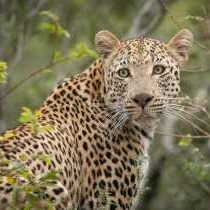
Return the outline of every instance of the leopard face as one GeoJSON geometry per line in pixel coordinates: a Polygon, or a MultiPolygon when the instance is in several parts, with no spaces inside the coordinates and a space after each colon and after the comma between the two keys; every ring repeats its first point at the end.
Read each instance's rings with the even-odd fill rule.
{"type": "Polygon", "coordinates": [[[138,120],[145,117],[156,118],[160,116],[173,99],[177,97],[180,91],[180,70],[187,59],[187,51],[192,41],[192,33],[187,30],[183,30],[178,34],[167,44],[160,42],[160,41],[147,38],[141,38],[124,41],[119,41],[112,33],[105,31],[99,32],[96,36],[96,43],[98,50],[104,57],[104,77],[106,89],[106,101],[113,113],[120,113],[123,122],[129,119],[138,120]]]}

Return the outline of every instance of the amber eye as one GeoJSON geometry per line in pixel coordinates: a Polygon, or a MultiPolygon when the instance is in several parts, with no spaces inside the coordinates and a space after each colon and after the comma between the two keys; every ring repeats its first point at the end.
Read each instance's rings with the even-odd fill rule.
{"type": "Polygon", "coordinates": [[[153,74],[157,74],[155,75],[161,74],[165,71],[166,67],[161,65],[158,65],[154,66],[153,70],[153,74]]]}
{"type": "Polygon", "coordinates": [[[117,72],[120,77],[125,78],[130,76],[130,72],[129,69],[125,68],[121,68],[123,69],[119,69],[117,72]]]}

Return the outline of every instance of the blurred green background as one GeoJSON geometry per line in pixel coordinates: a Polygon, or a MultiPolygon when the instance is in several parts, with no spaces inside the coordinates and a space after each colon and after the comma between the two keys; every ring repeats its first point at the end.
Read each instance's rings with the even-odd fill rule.
{"type": "Polygon", "coordinates": [[[192,115],[180,111],[193,125],[185,120],[176,118],[164,119],[158,129],[154,143],[151,150],[151,168],[147,184],[147,188],[144,192],[139,208],[143,210],[210,210],[210,148],[209,137],[196,138],[205,134],[195,128],[194,124],[205,130],[208,134],[210,130],[209,106],[210,102],[210,0],[170,0],[166,1],[160,0],[97,0],[73,0],[69,1],[59,0],[32,0],[28,1],[22,0],[15,1],[9,0],[0,0],[0,60],[8,63],[8,82],[0,86],[0,93],[2,97],[6,92],[6,96],[0,99],[0,132],[18,125],[18,118],[21,112],[21,107],[26,106],[36,110],[50,93],[55,85],[60,79],[74,75],[90,65],[94,58],[94,34],[100,30],[105,29],[112,31],[119,37],[125,38],[139,36],[149,36],[163,41],[167,41],[182,28],[189,28],[195,36],[195,43],[191,51],[189,63],[186,68],[181,74],[182,95],[188,95],[193,104],[189,110],[192,115]],[[22,84],[7,96],[8,91],[21,80],[47,64],[51,64],[54,57],[69,54],[73,55],[67,62],[62,62],[55,66],[51,66],[22,84]],[[55,33],[49,24],[57,24],[62,27],[60,35],[55,33]],[[42,11],[50,11],[46,16],[42,11]],[[160,134],[160,130],[164,130],[165,134],[160,134]],[[187,133],[190,137],[184,137],[187,133]],[[81,51],[85,51],[84,56],[81,51]]]}

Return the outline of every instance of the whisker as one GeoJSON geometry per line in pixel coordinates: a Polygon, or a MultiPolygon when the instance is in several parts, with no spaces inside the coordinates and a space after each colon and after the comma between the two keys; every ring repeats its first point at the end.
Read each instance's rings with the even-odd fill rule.
{"type": "Polygon", "coordinates": [[[172,103],[168,103],[167,105],[172,105],[181,107],[190,108],[198,108],[198,106],[194,105],[193,106],[189,105],[184,104],[186,105],[180,104],[174,103],[176,104],[172,103]]]}
{"type": "Polygon", "coordinates": [[[107,126],[111,129],[116,130],[117,128],[121,128],[126,120],[127,120],[125,108],[125,104],[121,103],[119,104],[112,104],[108,105],[107,109],[106,109],[110,116],[108,116],[108,120],[105,124],[105,126],[107,126]]]}
{"type": "Polygon", "coordinates": [[[118,123],[116,124],[116,128],[122,128],[122,127],[124,123],[127,119],[127,117],[125,113],[123,113],[118,120],[118,123]]]}
{"type": "Polygon", "coordinates": [[[198,106],[195,105],[193,106],[186,105],[176,104],[169,103],[168,105],[170,106],[181,107],[186,109],[193,110],[196,112],[202,111],[202,109],[198,106]]]}
{"type": "Polygon", "coordinates": [[[117,113],[116,118],[115,116],[115,120],[113,120],[111,125],[110,128],[115,130],[117,127],[117,126],[119,119],[120,115],[121,117],[120,113],[117,113]]]}
{"type": "Polygon", "coordinates": [[[205,121],[199,118],[199,117],[192,113],[185,110],[174,107],[171,108],[175,110],[175,111],[179,111],[183,113],[181,114],[187,114],[184,116],[188,116],[195,120],[199,121],[200,122],[206,126],[208,126],[208,122],[205,121]]]}
{"type": "MultiPolygon", "coordinates": [[[[207,136],[209,136],[210,134],[204,130],[194,123],[190,121],[190,120],[176,112],[172,112],[171,114],[173,114],[173,115],[178,117],[179,119],[183,119],[182,120],[187,122],[200,132],[207,136]]],[[[174,110],[169,110],[172,111],[174,110]]]]}
{"type": "Polygon", "coordinates": [[[161,97],[163,98],[159,98],[157,99],[164,100],[186,100],[186,97],[170,97],[172,98],[168,97],[161,97]]]}

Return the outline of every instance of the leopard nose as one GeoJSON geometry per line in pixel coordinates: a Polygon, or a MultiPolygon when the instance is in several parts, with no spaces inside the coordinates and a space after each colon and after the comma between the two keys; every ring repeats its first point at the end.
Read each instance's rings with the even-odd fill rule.
{"type": "Polygon", "coordinates": [[[147,104],[155,97],[153,96],[152,96],[146,93],[143,93],[136,95],[133,97],[133,101],[139,105],[143,110],[147,104]]]}

